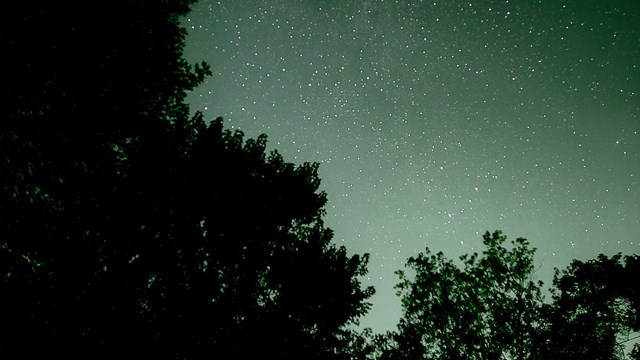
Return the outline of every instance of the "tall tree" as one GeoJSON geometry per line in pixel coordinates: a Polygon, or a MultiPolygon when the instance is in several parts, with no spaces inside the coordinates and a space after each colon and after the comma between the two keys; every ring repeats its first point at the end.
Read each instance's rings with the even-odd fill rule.
{"type": "MultiPolygon", "coordinates": [[[[505,235],[497,231],[492,234],[487,232],[482,239],[486,248],[482,255],[461,256],[461,268],[441,253],[432,255],[429,250],[409,259],[406,265],[414,271],[413,277],[399,270],[401,282],[397,286],[404,310],[397,331],[374,338],[372,354],[379,360],[418,359],[624,359],[627,339],[640,332],[640,285],[634,280],[640,276],[640,257],[636,255],[623,257],[619,254],[610,258],[602,254],[596,259],[584,262],[575,260],[564,271],[556,270],[553,282],[551,302],[544,302],[541,293],[542,282],[533,282],[533,257],[535,249],[530,248],[528,240],[520,238],[507,244],[505,235]]],[[[638,358],[640,346],[635,345],[629,355],[633,358],[638,358]]]]}
{"type": "Polygon", "coordinates": [[[207,125],[200,114],[190,117],[184,96],[210,72],[205,64],[192,66],[182,58],[185,32],[178,23],[193,1],[113,1],[101,8],[100,16],[90,16],[74,2],[62,4],[26,1],[16,4],[0,33],[2,83],[0,92],[9,105],[0,109],[0,313],[0,356],[7,357],[61,356],[67,358],[107,358],[136,356],[171,358],[200,358],[232,352],[238,355],[273,355],[282,358],[343,358],[354,335],[346,328],[366,312],[373,289],[362,289],[357,278],[366,272],[367,256],[351,256],[330,242],[332,234],[322,223],[327,195],[320,191],[316,164],[292,165],[275,152],[266,154],[266,136],[244,141],[243,133],[224,130],[221,118],[207,125]]]}
{"type": "Polygon", "coordinates": [[[610,257],[600,254],[597,259],[586,261],[574,260],[566,270],[558,271],[554,274],[553,303],[544,307],[546,322],[541,336],[538,352],[540,359],[625,359],[625,334],[640,331],[640,285],[634,280],[640,277],[640,257],[636,255],[623,257],[619,254],[610,257]]]}
{"type": "Polygon", "coordinates": [[[482,237],[486,249],[481,255],[461,256],[462,268],[439,253],[432,255],[429,249],[415,257],[410,257],[406,265],[414,271],[414,277],[398,270],[401,281],[397,286],[398,294],[402,297],[403,315],[398,326],[398,332],[391,334],[382,358],[399,359],[474,359],[529,358],[532,334],[536,331],[539,308],[542,302],[540,284],[533,281],[533,256],[535,249],[530,249],[527,239],[519,238],[507,245],[506,238],[499,230],[492,234],[488,232],[482,237]]]}
{"type": "MultiPolygon", "coordinates": [[[[179,17],[187,12],[192,1],[116,1],[100,8],[100,14],[92,14],[77,2],[24,1],[11,3],[0,25],[0,69],[3,79],[0,90],[5,105],[0,111],[0,243],[2,282],[3,333],[1,350],[40,351],[29,344],[39,341],[42,350],[68,347],[69,351],[81,348],[79,337],[104,342],[95,321],[116,323],[127,316],[116,317],[93,304],[107,272],[122,271],[123,252],[137,235],[126,230],[122,219],[131,228],[130,204],[144,183],[128,171],[129,161],[151,151],[150,143],[159,143],[173,120],[189,115],[184,97],[208,72],[207,65],[191,66],[181,57],[185,31],[179,27],[179,17]],[[136,182],[139,189],[131,193],[136,182]]],[[[121,297],[133,289],[126,277],[119,285],[121,297]]],[[[123,305],[114,303],[109,308],[124,315],[123,305]]],[[[127,330],[135,327],[121,327],[124,340],[129,338],[127,330]]]]}

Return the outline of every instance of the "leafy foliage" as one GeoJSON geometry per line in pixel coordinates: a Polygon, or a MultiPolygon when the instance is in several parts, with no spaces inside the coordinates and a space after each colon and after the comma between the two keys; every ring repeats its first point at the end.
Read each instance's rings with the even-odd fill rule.
{"type": "Polygon", "coordinates": [[[526,358],[531,343],[530,338],[536,327],[537,312],[542,300],[539,284],[533,281],[533,249],[529,249],[527,240],[519,238],[511,242],[509,249],[506,245],[506,236],[497,231],[492,234],[487,232],[483,238],[486,249],[480,258],[478,254],[460,257],[463,267],[459,268],[453,261],[446,259],[442,253],[432,255],[429,250],[409,259],[406,265],[416,272],[413,280],[403,271],[398,271],[401,281],[397,286],[405,313],[398,326],[399,332],[391,335],[396,349],[388,354],[389,358],[440,359],[471,359],[526,358]]]}
{"type": "Polygon", "coordinates": [[[2,107],[0,131],[0,296],[0,353],[3,357],[126,358],[130,357],[197,358],[234,353],[234,357],[265,356],[287,358],[344,358],[358,335],[346,328],[366,312],[372,288],[362,289],[357,277],[365,274],[368,256],[351,256],[331,243],[332,232],[322,222],[327,195],[319,190],[318,165],[307,163],[295,167],[276,152],[266,153],[266,135],[244,141],[243,133],[224,130],[222,118],[206,124],[200,114],[191,117],[184,98],[210,71],[206,64],[191,66],[182,57],[185,33],[178,23],[193,1],[115,1],[103,7],[101,17],[87,16],[74,4],[21,2],[1,33],[3,83],[0,90],[10,106],[2,107]]]}
{"type": "MultiPolygon", "coordinates": [[[[507,244],[507,238],[499,231],[483,235],[485,250],[482,254],[465,255],[460,258],[461,267],[440,253],[431,254],[429,250],[409,259],[406,265],[415,272],[413,277],[399,270],[398,295],[402,296],[403,316],[398,325],[398,331],[374,338],[372,355],[378,359],[619,359],[625,358],[623,343],[631,332],[637,332],[640,321],[640,305],[638,284],[621,279],[636,279],[640,274],[638,255],[624,257],[624,263],[620,254],[610,258],[600,255],[597,259],[585,262],[575,260],[566,270],[555,272],[552,303],[545,303],[541,294],[542,282],[534,282],[534,251],[526,239],[520,238],[507,244]]],[[[638,357],[637,345],[630,355],[638,357]]]]}
{"type": "Polygon", "coordinates": [[[623,343],[629,331],[640,332],[640,287],[636,280],[640,275],[640,257],[636,255],[623,258],[618,254],[610,258],[601,254],[598,258],[585,262],[574,260],[566,270],[556,272],[554,279],[553,303],[544,307],[546,321],[539,350],[540,359],[620,359],[625,357],[623,343]]]}

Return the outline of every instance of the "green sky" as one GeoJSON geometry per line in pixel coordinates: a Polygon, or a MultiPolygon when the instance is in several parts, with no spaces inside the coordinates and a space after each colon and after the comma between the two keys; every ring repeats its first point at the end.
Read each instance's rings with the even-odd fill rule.
{"type": "Polygon", "coordinates": [[[361,324],[379,331],[394,328],[401,311],[393,286],[398,281],[393,271],[403,267],[404,260],[427,247],[453,257],[480,249],[482,232],[501,228],[510,237],[527,237],[537,249],[538,277],[548,283],[554,267],[565,267],[572,258],[589,259],[600,253],[639,253],[640,240],[640,1],[518,1],[246,0],[200,0],[184,23],[189,29],[187,56],[191,61],[208,61],[215,73],[189,97],[192,109],[203,111],[208,119],[224,115],[227,127],[243,130],[250,137],[268,133],[271,148],[277,148],[289,162],[321,162],[320,174],[329,197],[327,225],[335,230],[335,243],[345,245],[352,253],[371,253],[370,276],[364,283],[376,286],[373,309],[361,324]]]}

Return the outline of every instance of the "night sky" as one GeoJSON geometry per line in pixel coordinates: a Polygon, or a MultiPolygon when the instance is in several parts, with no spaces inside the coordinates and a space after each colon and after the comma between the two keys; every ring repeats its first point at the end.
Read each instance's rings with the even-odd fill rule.
{"type": "Polygon", "coordinates": [[[208,120],[223,115],[227,128],[243,130],[248,138],[267,133],[270,149],[277,148],[291,163],[320,162],[320,176],[328,196],[326,224],[335,231],[334,241],[354,253],[370,252],[369,276],[362,281],[377,288],[371,312],[361,323],[377,332],[394,329],[402,311],[393,286],[399,280],[393,271],[403,268],[405,260],[428,247],[433,251],[442,251],[450,258],[481,250],[481,234],[501,228],[509,238],[526,237],[537,249],[537,276],[549,286],[553,267],[566,267],[572,259],[590,259],[599,254],[640,253],[640,2],[600,0],[537,1],[301,0],[201,0],[184,22],[189,31],[186,55],[190,61],[207,61],[215,74],[189,96],[192,111],[202,110],[208,120]]]}

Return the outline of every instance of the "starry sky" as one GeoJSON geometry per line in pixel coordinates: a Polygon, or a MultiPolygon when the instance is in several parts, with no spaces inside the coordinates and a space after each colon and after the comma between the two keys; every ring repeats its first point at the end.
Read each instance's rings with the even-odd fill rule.
{"type": "Polygon", "coordinates": [[[372,308],[360,325],[378,332],[394,329],[402,312],[393,287],[399,279],[393,272],[404,267],[405,260],[428,247],[455,259],[461,254],[482,251],[481,234],[501,228],[509,238],[526,237],[536,249],[537,278],[549,285],[554,267],[566,267],[572,259],[590,259],[599,254],[640,254],[640,2],[633,0],[448,1],[440,0],[201,0],[183,21],[189,32],[185,56],[191,61],[207,61],[215,73],[188,96],[193,111],[203,111],[208,120],[222,115],[228,128],[243,130],[248,138],[267,133],[270,149],[278,149],[289,162],[320,162],[320,176],[328,196],[326,224],[335,231],[334,243],[346,246],[351,253],[371,253],[369,273],[362,283],[376,287],[372,308]]]}

